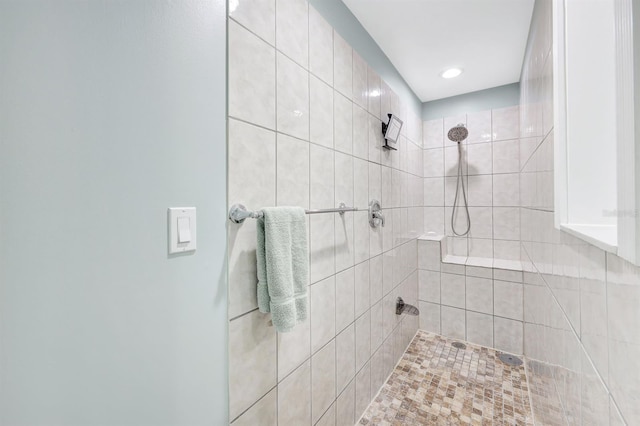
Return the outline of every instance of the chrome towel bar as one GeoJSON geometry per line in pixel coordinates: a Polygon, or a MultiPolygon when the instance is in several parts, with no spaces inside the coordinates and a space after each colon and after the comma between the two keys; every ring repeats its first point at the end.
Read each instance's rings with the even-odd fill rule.
{"type": "MultiPolygon", "coordinates": [[[[241,204],[234,204],[229,211],[229,220],[234,223],[241,223],[248,218],[258,219],[263,217],[263,213],[261,210],[253,211],[247,210],[245,206],[241,204]]],[[[344,203],[340,203],[337,208],[308,210],[304,210],[306,214],[334,213],[338,213],[342,215],[346,212],[359,211],[358,208],[346,206],[344,203]]]]}

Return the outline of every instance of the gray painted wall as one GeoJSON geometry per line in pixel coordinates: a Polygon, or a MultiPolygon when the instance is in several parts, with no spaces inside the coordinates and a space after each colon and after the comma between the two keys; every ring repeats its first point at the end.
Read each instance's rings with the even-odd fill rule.
{"type": "Polygon", "coordinates": [[[442,99],[432,101],[423,103],[422,108],[422,116],[423,120],[427,120],[473,112],[518,105],[520,97],[520,83],[510,84],[442,99]]]}
{"type": "Polygon", "coordinates": [[[391,62],[366,30],[348,8],[341,0],[309,0],[309,2],[335,29],[380,76],[389,86],[417,112],[421,111],[422,103],[391,62]]]}
{"type": "Polygon", "coordinates": [[[228,424],[225,255],[225,201],[226,186],[225,83],[226,16],[224,0],[152,1],[2,0],[0,4],[0,267],[0,425],[219,425],[228,424]],[[194,206],[198,209],[198,250],[193,255],[167,256],[167,207],[194,206]]]}

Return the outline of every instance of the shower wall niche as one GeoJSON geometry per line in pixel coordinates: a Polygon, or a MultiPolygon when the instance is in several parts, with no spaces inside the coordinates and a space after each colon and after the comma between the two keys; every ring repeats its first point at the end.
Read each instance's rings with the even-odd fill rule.
{"type": "Polygon", "coordinates": [[[278,334],[270,323],[270,316],[258,312],[256,297],[255,220],[247,220],[242,224],[229,224],[229,314],[230,418],[233,425],[354,425],[397,362],[418,328],[418,316],[395,315],[396,297],[401,296],[407,304],[418,305],[417,237],[423,233],[422,130],[420,112],[411,109],[313,7],[303,0],[280,0],[276,1],[240,2],[229,17],[229,169],[228,206],[239,202],[253,210],[267,206],[294,205],[310,209],[332,208],[342,202],[365,211],[308,216],[310,251],[310,319],[290,333],[278,334]],[[396,151],[382,150],[382,123],[390,112],[405,121],[396,151]],[[380,200],[386,218],[384,227],[371,228],[366,209],[371,199],[380,200]]]}

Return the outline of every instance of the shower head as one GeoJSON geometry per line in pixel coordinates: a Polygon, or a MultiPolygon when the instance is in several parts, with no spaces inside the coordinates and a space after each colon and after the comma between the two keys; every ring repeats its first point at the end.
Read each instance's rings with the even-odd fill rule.
{"type": "Polygon", "coordinates": [[[468,135],[468,131],[463,123],[459,123],[457,126],[453,127],[449,130],[447,135],[448,139],[454,142],[460,143],[466,139],[468,135]]]}

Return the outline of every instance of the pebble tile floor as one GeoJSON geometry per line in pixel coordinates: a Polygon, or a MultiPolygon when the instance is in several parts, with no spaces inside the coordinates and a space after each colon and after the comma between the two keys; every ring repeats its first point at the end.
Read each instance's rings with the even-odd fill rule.
{"type": "Polygon", "coordinates": [[[451,345],[455,340],[429,333],[420,330],[375,399],[367,409],[360,421],[360,425],[500,425],[534,425],[524,365],[509,366],[498,359],[499,351],[465,342],[466,349],[458,349],[451,345]]]}

